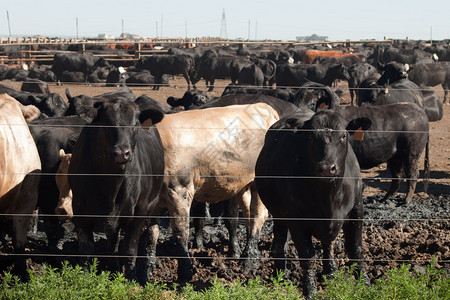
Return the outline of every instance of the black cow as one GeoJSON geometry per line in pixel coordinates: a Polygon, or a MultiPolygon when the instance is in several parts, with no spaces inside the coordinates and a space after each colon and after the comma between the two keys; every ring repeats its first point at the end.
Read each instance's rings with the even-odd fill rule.
{"type": "Polygon", "coordinates": [[[221,96],[229,95],[242,94],[263,94],[278,98],[290,102],[294,101],[295,94],[294,90],[290,89],[278,89],[256,88],[250,87],[245,85],[233,84],[229,84],[224,90],[221,96]]]}
{"type": "Polygon", "coordinates": [[[255,64],[250,64],[245,66],[241,69],[239,73],[238,80],[239,84],[244,84],[256,86],[263,86],[265,80],[263,70],[255,64]]]}
{"type": "Polygon", "coordinates": [[[256,163],[255,172],[257,189],[262,201],[274,217],[272,256],[276,259],[275,263],[276,269],[284,269],[286,264],[284,252],[288,229],[297,249],[303,273],[303,292],[306,297],[311,297],[316,291],[313,266],[315,251],[312,236],[320,240],[323,249],[324,267],[324,274],[333,273],[336,267],[332,254],[332,244],[343,227],[346,251],[351,262],[356,262],[359,271],[366,278],[363,260],[362,235],[363,202],[362,195],[363,184],[357,159],[349,143],[349,131],[362,127],[366,130],[370,125],[370,119],[358,118],[349,122],[336,112],[325,110],[317,113],[310,120],[294,115],[285,117],[273,125],[266,135],[265,143],[256,163]]]}
{"type": "Polygon", "coordinates": [[[124,87],[114,91],[102,94],[92,97],[84,95],[72,96],[69,89],[66,89],[66,96],[69,103],[69,107],[66,113],[67,116],[72,115],[77,115],[83,118],[89,122],[93,120],[97,113],[97,111],[94,107],[95,103],[99,102],[103,102],[117,98],[131,100],[129,101],[133,101],[137,98],[128,87],[124,87]]]}
{"type": "Polygon", "coordinates": [[[90,123],[95,118],[97,111],[93,106],[93,102],[91,97],[85,95],[81,95],[72,97],[69,89],[67,88],[65,92],[69,103],[69,106],[66,112],[65,116],[77,115],[90,123]]]}
{"type": "Polygon", "coordinates": [[[340,98],[329,86],[323,85],[319,83],[313,82],[307,82],[300,87],[294,97],[292,103],[298,107],[305,107],[313,111],[317,111],[321,109],[334,109],[339,107],[340,103],[340,98]]]}
{"type": "Polygon", "coordinates": [[[363,63],[365,61],[365,57],[362,55],[357,54],[359,55],[352,55],[339,57],[325,56],[318,56],[315,60],[314,58],[313,65],[314,63],[325,64],[329,64],[334,63],[334,64],[338,63],[342,63],[348,68],[355,64],[363,63]]]}
{"type": "Polygon", "coordinates": [[[241,71],[243,67],[251,64],[251,62],[250,60],[243,57],[238,57],[236,58],[231,60],[229,68],[230,68],[230,77],[232,84],[236,84],[238,80],[240,71],[241,71]]]}
{"type": "Polygon", "coordinates": [[[209,96],[205,93],[207,92],[197,90],[193,91],[190,91],[190,90],[185,92],[182,98],[168,97],[167,99],[167,103],[173,108],[179,107],[180,106],[184,107],[185,110],[194,109],[203,105],[215,99],[214,98],[213,96],[209,96]]]}
{"type": "Polygon", "coordinates": [[[193,58],[187,55],[153,55],[155,56],[143,57],[135,64],[135,68],[149,70],[151,74],[155,77],[155,86],[152,88],[155,90],[159,90],[161,84],[163,84],[162,79],[163,74],[168,74],[173,75],[182,74],[186,81],[189,89],[190,88],[191,81],[195,90],[195,82],[193,79],[195,67],[195,62],[193,58]]]}
{"type": "Polygon", "coordinates": [[[389,85],[381,86],[375,83],[370,84],[369,87],[360,87],[360,89],[365,88],[364,96],[360,96],[358,100],[358,106],[367,105],[379,105],[396,103],[403,102],[409,102],[417,104],[419,107],[423,108],[423,96],[420,87],[416,85],[416,84],[405,78],[394,82],[389,85]]]}
{"type": "Polygon", "coordinates": [[[74,223],[77,232],[82,265],[86,266],[88,260],[95,252],[93,234],[94,227],[101,226],[107,236],[107,253],[112,256],[116,251],[117,245],[119,255],[124,256],[119,263],[113,258],[108,265],[112,270],[119,271],[124,265],[126,278],[135,279],[144,286],[147,281],[147,272],[146,259],[136,259],[136,255],[146,256],[146,242],[148,235],[144,234],[148,223],[148,218],[153,210],[152,205],[159,194],[162,184],[164,169],[164,155],[160,137],[155,127],[151,126],[147,129],[142,128],[140,123],[150,118],[153,124],[158,122],[163,118],[163,114],[157,107],[140,112],[138,105],[128,99],[116,99],[97,103],[98,113],[92,124],[97,126],[84,127],[74,148],[69,169],[69,181],[73,194],[73,203],[74,223]],[[82,217],[87,215],[100,215],[104,217],[82,217]],[[119,238],[123,233],[123,241],[119,238]]]}
{"type": "MultiPolygon", "coordinates": [[[[32,121],[29,125],[31,134],[36,144],[42,166],[42,173],[47,174],[55,174],[58,168],[60,161],[59,151],[63,148],[66,153],[71,153],[74,145],[81,131],[81,127],[88,123],[83,119],[78,116],[67,116],[63,117],[48,118],[32,121]]],[[[42,175],[40,181],[38,191],[38,205],[40,213],[44,214],[44,229],[46,233],[48,241],[48,246],[55,251],[57,244],[63,233],[59,224],[58,218],[54,217],[55,211],[59,197],[59,191],[56,185],[55,176],[48,176],[42,175]]]]}
{"type": "Polygon", "coordinates": [[[247,59],[239,57],[225,56],[220,56],[216,57],[212,56],[203,56],[196,64],[196,69],[195,82],[198,82],[201,78],[205,79],[208,91],[213,91],[215,79],[220,78],[231,78],[233,73],[233,78],[237,80],[239,72],[242,67],[248,63],[247,59]],[[239,62],[247,62],[244,64],[239,62]]]}
{"type": "Polygon", "coordinates": [[[142,96],[137,97],[135,101],[134,102],[138,105],[140,110],[143,111],[147,110],[148,108],[152,108],[156,106],[165,114],[175,113],[173,109],[167,105],[161,102],[151,98],[145,95],[140,95],[142,96]]]}
{"type": "Polygon", "coordinates": [[[431,54],[419,49],[402,49],[398,48],[390,47],[386,49],[381,46],[377,46],[374,51],[374,65],[379,63],[384,64],[391,62],[396,62],[406,64],[415,64],[427,62],[432,62],[432,54],[431,54]]]}
{"type": "Polygon", "coordinates": [[[351,105],[353,106],[354,105],[354,101],[355,95],[356,93],[356,99],[358,99],[358,92],[355,92],[362,82],[374,74],[377,73],[377,69],[373,66],[367,63],[360,63],[352,66],[348,68],[349,76],[348,83],[351,100],[351,105]]]}
{"type": "MultiPolygon", "coordinates": [[[[127,70],[128,78],[127,80],[126,78],[126,85],[129,86],[155,86],[155,77],[147,70],[141,70],[134,68],[130,68],[127,70]]],[[[169,86],[169,74],[163,74],[161,78],[161,82],[158,86],[169,86]]]]}
{"type": "Polygon", "coordinates": [[[89,75],[98,67],[109,66],[109,64],[104,57],[96,57],[92,54],[63,53],[56,53],[54,56],[52,70],[55,74],[58,84],[62,84],[63,80],[63,71],[82,72],[84,76],[83,80],[87,85],[89,82],[89,75]]]}
{"type": "MultiPolygon", "coordinates": [[[[340,113],[348,120],[363,117],[373,119],[371,128],[365,132],[363,141],[351,139],[351,143],[360,165],[362,169],[369,169],[386,162],[393,179],[391,186],[384,199],[386,199],[395,195],[404,177],[407,177],[408,190],[404,200],[408,203],[412,198],[414,193],[419,172],[418,163],[420,156],[425,149],[428,149],[428,134],[429,128],[428,119],[423,109],[412,103],[398,103],[385,105],[357,107],[349,106],[341,107],[340,113]]],[[[425,178],[429,177],[429,164],[428,151],[425,151],[425,178]]]]}
{"type": "Polygon", "coordinates": [[[40,118],[51,117],[56,117],[63,116],[68,108],[66,103],[60,95],[55,93],[46,94],[42,94],[19,91],[9,86],[0,84],[0,93],[6,93],[20,102],[24,105],[33,105],[39,108],[41,112],[40,118]]]}
{"type": "Polygon", "coordinates": [[[447,102],[448,91],[450,87],[450,63],[446,62],[436,62],[438,63],[424,64],[419,64],[411,67],[408,71],[408,79],[410,80],[419,86],[428,86],[433,87],[441,84],[444,91],[444,98],[443,103],[447,102]]]}
{"type": "Polygon", "coordinates": [[[439,97],[434,90],[427,88],[422,89],[422,90],[424,105],[424,109],[430,123],[431,122],[435,122],[441,120],[443,116],[443,105],[439,98],[439,97]]]}
{"type": "Polygon", "coordinates": [[[106,86],[112,86],[121,87],[126,85],[126,81],[129,77],[129,76],[123,67],[119,67],[111,66],[108,74],[106,78],[106,86]]]}
{"type": "Polygon", "coordinates": [[[28,78],[27,80],[22,83],[21,90],[22,91],[34,93],[43,94],[49,94],[50,90],[47,82],[42,81],[38,79],[36,79],[28,78]]]}
{"type": "Polygon", "coordinates": [[[308,81],[312,81],[326,85],[331,86],[336,79],[348,80],[349,78],[348,69],[342,64],[329,64],[331,65],[319,64],[304,65],[298,64],[282,64],[277,66],[276,83],[277,87],[288,86],[296,87],[300,86],[308,81]]]}
{"type": "Polygon", "coordinates": [[[410,102],[415,103],[425,110],[426,113],[429,114],[429,120],[436,120],[439,116],[440,104],[435,101],[435,97],[427,93],[428,101],[424,102],[424,96],[422,92],[425,88],[418,85],[406,78],[407,76],[407,68],[405,65],[393,62],[387,64],[383,67],[384,71],[383,75],[378,79],[377,84],[370,85],[371,91],[365,95],[369,97],[358,100],[363,105],[376,105],[403,102],[410,102]],[[381,83],[384,86],[380,86],[381,83]]]}
{"type": "Polygon", "coordinates": [[[264,75],[264,81],[263,85],[272,87],[275,82],[276,78],[276,68],[277,66],[275,62],[269,59],[253,58],[250,60],[259,67],[260,67],[264,75]]]}
{"type": "Polygon", "coordinates": [[[47,82],[57,82],[56,77],[54,73],[51,69],[51,67],[45,66],[35,66],[29,70],[28,77],[30,78],[34,78],[47,82]]]}
{"type": "Polygon", "coordinates": [[[25,81],[28,77],[29,71],[22,68],[9,68],[8,72],[6,74],[4,79],[15,81],[25,81]]]}

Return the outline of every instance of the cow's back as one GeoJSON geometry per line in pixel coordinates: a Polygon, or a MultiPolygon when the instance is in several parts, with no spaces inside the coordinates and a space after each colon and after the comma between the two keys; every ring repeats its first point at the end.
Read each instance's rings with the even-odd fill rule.
{"type": "Polygon", "coordinates": [[[278,114],[272,107],[263,103],[249,105],[237,105],[182,112],[166,116],[157,126],[164,148],[166,171],[166,180],[179,180],[185,175],[186,181],[193,180],[196,201],[216,202],[228,199],[233,196],[254,179],[254,168],[258,154],[263,145],[265,133],[269,127],[279,119],[278,114]],[[178,175],[178,179],[174,179],[173,175],[178,175]]]}

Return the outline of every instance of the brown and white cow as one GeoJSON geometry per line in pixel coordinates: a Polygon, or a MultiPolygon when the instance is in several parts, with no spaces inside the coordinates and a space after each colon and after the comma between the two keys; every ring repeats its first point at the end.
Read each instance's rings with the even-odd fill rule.
{"type": "MultiPolygon", "coordinates": [[[[191,263],[188,252],[189,222],[190,207],[193,201],[215,203],[237,197],[249,227],[249,236],[258,235],[261,227],[268,215],[267,211],[257,195],[254,185],[254,170],[257,157],[264,143],[264,137],[268,128],[279,119],[278,112],[264,102],[250,105],[236,105],[181,112],[176,114],[166,115],[162,121],[156,125],[158,129],[164,149],[165,171],[164,185],[161,193],[159,206],[168,209],[174,237],[179,248],[178,281],[189,281],[192,277],[191,263]]],[[[155,209],[154,214],[162,213],[163,209],[159,212],[155,209]]],[[[248,247],[257,247],[256,242],[248,247]]],[[[255,253],[248,249],[247,254],[255,253]]]]}
{"type": "MultiPolygon", "coordinates": [[[[27,126],[27,122],[39,116],[40,112],[35,106],[24,106],[13,98],[6,94],[0,94],[0,170],[1,174],[0,179],[0,227],[4,230],[12,233],[13,243],[16,254],[23,254],[25,250],[26,237],[33,211],[36,207],[37,201],[39,177],[34,173],[39,173],[41,169],[41,163],[35,143],[27,126]]],[[[25,257],[21,255],[16,258],[13,272],[23,277],[27,276],[25,257]]]]}

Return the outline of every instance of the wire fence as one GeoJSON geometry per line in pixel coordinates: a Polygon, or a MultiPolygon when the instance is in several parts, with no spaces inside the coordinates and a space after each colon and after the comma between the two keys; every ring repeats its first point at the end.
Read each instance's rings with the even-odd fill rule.
{"type": "MultiPolygon", "coordinates": [[[[382,221],[409,222],[442,222],[446,223],[450,222],[450,215],[446,215],[429,218],[414,217],[396,218],[363,218],[364,222],[374,223],[382,221]]],[[[265,221],[269,222],[278,221],[301,221],[305,222],[318,221],[338,221],[342,222],[351,221],[363,221],[360,219],[338,218],[276,218],[270,217],[265,221]]],[[[432,259],[419,258],[413,259],[400,259],[378,258],[375,253],[373,257],[363,259],[364,262],[383,263],[394,261],[398,263],[430,263],[432,259]]],[[[21,257],[19,256],[52,258],[53,257],[60,258],[62,254],[52,253],[35,253],[31,252],[22,254],[18,253],[10,253],[0,252],[0,256],[7,257],[21,257]]],[[[47,173],[36,173],[28,174],[31,176],[121,176],[117,174],[85,174],[47,173]]],[[[372,133],[396,133],[400,132],[404,133],[438,135],[448,136],[449,132],[444,130],[440,131],[433,130],[429,132],[421,131],[413,131],[409,132],[399,131],[372,131],[372,133]]],[[[423,181],[424,179],[407,178],[373,177],[368,177],[361,178],[365,181],[380,181],[403,180],[407,181],[414,180],[423,181]]],[[[147,258],[147,256],[110,255],[93,253],[87,255],[92,257],[105,258],[147,258]]],[[[241,175],[232,176],[226,175],[202,174],[201,177],[208,178],[245,178],[252,179],[256,178],[255,176],[241,175]]],[[[175,218],[167,215],[149,216],[121,215],[112,218],[141,218],[145,219],[154,218],[160,218],[169,220],[175,218]]],[[[324,177],[306,176],[258,176],[262,178],[311,179],[323,178],[324,177]]],[[[190,174],[128,174],[125,176],[136,176],[157,177],[166,176],[190,176],[190,174]]],[[[99,218],[104,219],[112,216],[106,215],[91,214],[93,215],[74,215],[73,218],[99,218]]],[[[16,214],[0,213],[0,217],[32,217],[36,214],[16,214]]],[[[450,177],[445,178],[432,178],[428,181],[447,184],[450,183],[450,177]]],[[[57,214],[39,214],[39,217],[60,218],[67,218],[67,215],[57,214]]],[[[65,252],[64,257],[73,258],[86,257],[86,254],[66,254],[65,252]]],[[[202,256],[194,255],[194,259],[210,260],[217,259],[217,257],[202,256]]],[[[156,256],[157,259],[181,259],[186,257],[172,256],[156,256]]],[[[1,176],[20,175],[26,175],[15,172],[0,172],[1,176]]],[[[202,128],[187,128],[190,130],[223,130],[223,128],[202,128]]],[[[287,257],[286,260],[293,261],[299,261],[306,260],[306,258],[292,257],[287,257]]],[[[225,257],[220,258],[224,260],[244,260],[250,258],[244,257],[238,259],[225,257]]],[[[260,257],[261,261],[271,260],[274,261],[280,258],[266,257],[260,257]]],[[[60,125],[41,125],[27,124],[30,126],[65,127],[60,125]]],[[[189,216],[190,220],[199,219],[205,217],[189,216]]],[[[438,262],[442,263],[450,263],[450,260],[445,259],[438,262]]],[[[177,130],[180,128],[172,127],[165,127],[165,129],[177,130]]],[[[99,126],[93,125],[85,125],[81,127],[89,127],[93,128],[99,126]]],[[[237,219],[235,218],[222,216],[221,219],[237,219]]],[[[169,86],[183,86],[177,83],[169,86]]],[[[9,126],[12,124],[0,124],[0,126],[9,126]]],[[[318,258],[314,258],[314,260],[325,260],[318,258]]],[[[247,130],[261,130],[259,129],[244,129],[247,130]]],[[[242,221],[242,217],[236,218],[242,221]]],[[[216,87],[226,87],[217,85],[216,87]]],[[[450,231],[444,234],[449,234],[450,231]]]]}

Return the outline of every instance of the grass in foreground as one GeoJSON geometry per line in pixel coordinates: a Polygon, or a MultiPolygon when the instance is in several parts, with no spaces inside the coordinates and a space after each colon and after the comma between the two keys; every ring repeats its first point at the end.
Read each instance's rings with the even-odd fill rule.
{"type": "MultiPolygon", "coordinates": [[[[108,272],[98,272],[96,262],[91,266],[89,271],[85,272],[78,266],[73,267],[66,263],[59,269],[44,265],[39,275],[31,271],[30,281],[26,283],[20,282],[18,278],[6,273],[3,280],[0,284],[0,299],[146,299],[301,299],[302,295],[296,285],[280,276],[273,279],[271,283],[263,282],[258,278],[245,283],[237,281],[232,283],[223,283],[217,278],[213,283],[211,288],[201,291],[195,291],[193,286],[189,284],[183,287],[177,286],[169,287],[163,283],[149,283],[143,288],[137,284],[126,280],[122,274],[112,274],[108,272]]],[[[367,286],[361,281],[354,279],[351,275],[351,270],[344,268],[335,273],[334,279],[326,281],[326,288],[316,296],[320,299],[449,299],[450,291],[450,278],[441,270],[437,269],[434,262],[427,267],[425,274],[421,274],[411,270],[410,265],[404,265],[396,269],[389,270],[386,276],[375,281],[371,286],[367,286]]]]}

